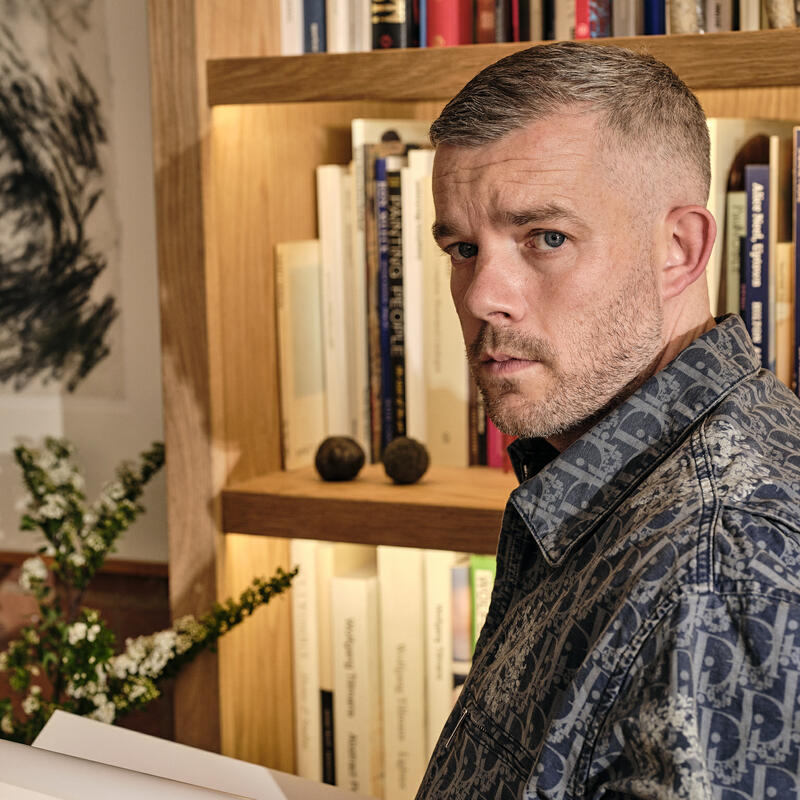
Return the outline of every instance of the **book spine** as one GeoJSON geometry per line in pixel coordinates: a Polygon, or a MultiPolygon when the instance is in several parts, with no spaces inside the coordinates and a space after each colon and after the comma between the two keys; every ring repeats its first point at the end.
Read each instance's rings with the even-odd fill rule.
{"type": "Polygon", "coordinates": [[[296,771],[302,777],[318,781],[322,779],[321,727],[318,635],[316,552],[318,542],[311,540],[292,539],[290,543],[290,561],[293,567],[300,567],[292,586],[292,629],[294,696],[296,771]]]}
{"type": "Polygon", "coordinates": [[[791,198],[792,214],[792,228],[794,249],[794,326],[792,383],[795,393],[800,397],[800,126],[793,128],[792,137],[792,194],[791,198]]]}
{"type": "Polygon", "coordinates": [[[590,38],[602,38],[611,36],[611,0],[590,0],[589,6],[590,24],[590,38]]]}
{"type": "Polygon", "coordinates": [[[354,38],[353,27],[354,23],[352,17],[353,10],[350,3],[343,0],[325,0],[326,35],[326,52],[335,53],[342,53],[354,51],[354,38]]]}
{"type": "Polygon", "coordinates": [[[574,38],[580,40],[591,38],[590,11],[591,0],[575,0],[575,15],[574,38]]]}
{"type": "Polygon", "coordinates": [[[645,35],[662,35],[666,34],[666,7],[665,0],[644,0],[644,31],[645,35]]]}
{"type": "Polygon", "coordinates": [[[469,466],[487,466],[487,437],[485,404],[483,397],[474,380],[470,377],[469,390],[469,466]]]}
{"type": "Polygon", "coordinates": [[[793,295],[794,248],[792,242],[780,242],[776,244],[775,271],[776,296],[775,311],[775,374],[786,386],[792,387],[792,357],[793,321],[792,317],[793,295]]]}
{"type": "Polygon", "coordinates": [[[372,43],[373,49],[387,49],[412,47],[418,44],[419,29],[418,22],[415,26],[413,5],[409,0],[372,0],[372,43]]]}
{"type": "Polygon", "coordinates": [[[742,277],[741,273],[742,253],[742,243],[746,238],[747,200],[745,191],[736,190],[727,192],[726,199],[725,232],[725,265],[726,303],[725,312],[740,314],[742,310],[741,305],[741,295],[742,277]]]}
{"type": "Polygon", "coordinates": [[[636,0],[614,0],[611,5],[612,9],[612,29],[614,37],[622,37],[643,35],[644,30],[643,17],[643,8],[641,3],[636,0]]]}
{"type": "Polygon", "coordinates": [[[453,678],[452,664],[453,644],[452,586],[451,569],[457,555],[450,551],[426,550],[424,556],[425,606],[425,653],[426,711],[426,753],[432,753],[452,708],[453,678]]]}
{"type": "Polygon", "coordinates": [[[475,5],[475,12],[473,40],[477,43],[493,43],[495,40],[496,21],[494,0],[476,0],[475,5]]]}
{"type": "Polygon", "coordinates": [[[381,452],[392,441],[395,425],[393,399],[393,386],[391,366],[389,310],[390,290],[389,267],[389,223],[387,171],[385,158],[377,158],[375,164],[375,216],[377,224],[378,282],[378,294],[377,298],[379,330],[380,378],[380,430],[381,452]]]}
{"type": "Polygon", "coordinates": [[[425,748],[424,611],[423,551],[415,548],[379,546],[377,550],[378,578],[380,597],[380,617],[384,750],[385,771],[384,800],[407,800],[412,797],[423,776],[427,761],[425,748]]]}
{"type": "Polygon", "coordinates": [[[705,30],[707,33],[729,31],[734,30],[733,25],[733,6],[738,4],[737,0],[706,0],[705,7],[705,30]]]}
{"type": "Polygon", "coordinates": [[[304,52],[303,19],[302,6],[295,0],[280,0],[280,25],[281,55],[298,55],[304,52]]]}
{"type": "Polygon", "coordinates": [[[754,345],[763,366],[769,368],[769,343],[767,339],[769,328],[769,288],[768,284],[769,244],[768,236],[769,224],[769,165],[749,164],[745,166],[745,189],[747,197],[747,227],[744,260],[745,267],[744,278],[744,299],[745,319],[754,345]]]}
{"type": "Polygon", "coordinates": [[[496,560],[494,556],[472,554],[470,558],[469,570],[472,611],[471,616],[471,651],[474,652],[489,610],[496,572],[496,560]]]}
{"type": "Polygon", "coordinates": [[[451,568],[451,603],[452,619],[451,706],[457,700],[470,668],[472,652],[471,632],[472,624],[471,620],[472,604],[471,600],[469,556],[461,556],[451,568]]]}
{"type": "Polygon", "coordinates": [[[325,0],[303,0],[303,44],[305,53],[319,53],[326,52],[327,43],[326,30],[326,15],[325,0]]]}
{"type": "Polygon", "coordinates": [[[328,542],[319,542],[316,551],[316,580],[318,657],[319,693],[318,702],[320,718],[321,779],[325,784],[336,785],[336,776],[334,718],[334,683],[331,602],[331,583],[334,570],[334,556],[336,547],[344,547],[328,542]]]}
{"type": "Polygon", "coordinates": [[[427,8],[428,12],[427,25],[427,45],[431,47],[450,46],[472,43],[472,5],[462,0],[428,0],[427,8]]]}
{"type": "Polygon", "coordinates": [[[387,187],[388,229],[388,349],[390,380],[389,392],[392,405],[392,438],[406,435],[406,429],[405,329],[404,308],[404,264],[403,251],[401,171],[403,158],[391,157],[387,161],[386,181],[387,187]]]}
{"type": "Polygon", "coordinates": [[[332,583],[332,603],[334,670],[336,775],[337,785],[357,793],[378,797],[383,795],[383,762],[380,689],[381,682],[377,576],[373,574],[334,576],[332,583]]]}

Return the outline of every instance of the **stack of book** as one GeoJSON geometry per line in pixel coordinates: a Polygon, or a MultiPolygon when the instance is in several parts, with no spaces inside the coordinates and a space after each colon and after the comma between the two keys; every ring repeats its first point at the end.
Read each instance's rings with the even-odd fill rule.
{"type": "Polygon", "coordinates": [[[281,0],[281,54],[286,55],[323,52],[357,52],[375,49],[461,45],[476,43],[578,39],[683,33],[694,33],[788,27],[798,24],[793,0],[770,0],[762,5],[761,0],[706,0],[688,3],[668,3],[664,0],[473,0],[292,0],[281,0]]]}
{"type": "Polygon", "coordinates": [[[386,800],[406,800],[415,794],[429,757],[470,666],[472,652],[486,616],[494,582],[495,564],[494,556],[466,556],[447,551],[292,540],[290,560],[300,568],[293,586],[293,650],[297,765],[299,775],[386,800]]]}
{"type": "Polygon", "coordinates": [[[355,119],[352,123],[353,161],[347,165],[323,165],[317,168],[318,239],[276,245],[276,265],[284,468],[291,469],[309,465],[320,442],[329,434],[356,438],[373,462],[379,460],[386,445],[398,436],[409,436],[426,444],[433,463],[439,466],[485,465],[509,468],[504,450],[509,441],[487,420],[483,404],[469,373],[460,326],[449,292],[449,260],[433,242],[430,232],[434,217],[431,190],[432,151],[427,146],[428,121],[355,119]]]}

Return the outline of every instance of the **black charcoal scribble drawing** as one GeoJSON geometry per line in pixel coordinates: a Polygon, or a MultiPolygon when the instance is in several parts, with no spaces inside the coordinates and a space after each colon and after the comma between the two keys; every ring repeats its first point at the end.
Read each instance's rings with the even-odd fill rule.
{"type": "Polygon", "coordinates": [[[37,23],[46,21],[50,37],[59,37],[67,55],[48,65],[36,64],[22,45],[13,24],[21,3],[10,0],[0,0],[0,47],[0,382],[19,392],[36,379],[57,382],[71,392],[109,352],[107,331],[118,313],[113,296],[91,297],[91,288],[108,263],[106,257],[94,247],[86,231],[87,222],[103,192],[103,172],[98,149],[107,140],[98,96],[78,62],[79,52],[69,31],[86,24],[85,15],[91,1],[41,0],[24,5],[26,14],[38,15],[37,23]]]}

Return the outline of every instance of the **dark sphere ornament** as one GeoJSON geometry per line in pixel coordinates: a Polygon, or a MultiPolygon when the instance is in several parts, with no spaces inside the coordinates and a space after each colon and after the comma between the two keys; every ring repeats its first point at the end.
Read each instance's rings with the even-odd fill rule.
{"type": "Polygon", "coordinates": [[[345,481],[354,479],[365,463],[365,454],[359,443],[350,437],[340,436],[333,436],[325,439],[318,448],[315,458],[315,466],[322,479],[329,481],[345,481]]]}
{"type": "Polygon", "coordinates": [[[425,446],[417,440],[406,437],[398,437],[388,444],[384,451],[383,462],[386,473],[396,484],[410,484],[419,480],[427,470],[430,461],[428,452],[425,446]]]}

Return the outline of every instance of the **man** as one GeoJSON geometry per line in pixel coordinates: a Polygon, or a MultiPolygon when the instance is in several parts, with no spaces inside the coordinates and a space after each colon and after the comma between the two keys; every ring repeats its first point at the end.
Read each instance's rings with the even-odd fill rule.
{"type": "Polygon", "coordinates": [[[704,272],[716,231],[708,210],[709,148],[706,121],[697,100],[665,64],[621,49],[562,42],[519,52],[484,70],[449,103],[433,126],[435,237],[452,262],[451,287],[473,370],[497,427],[520,437],[510,449],[521,485],[511,494],[500,533],[496,587],[467,682],[430,761],[418,798],[794,798],[800,784],[800,404],[790,391],[762,369],[739,317],[711,318],[704,272]]]}

